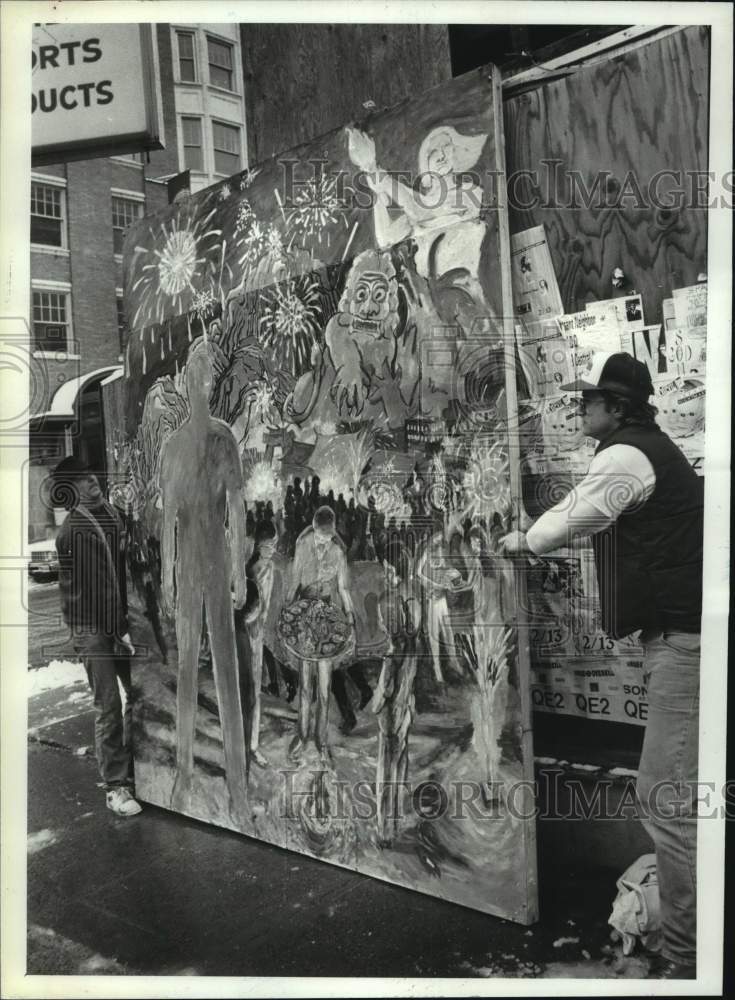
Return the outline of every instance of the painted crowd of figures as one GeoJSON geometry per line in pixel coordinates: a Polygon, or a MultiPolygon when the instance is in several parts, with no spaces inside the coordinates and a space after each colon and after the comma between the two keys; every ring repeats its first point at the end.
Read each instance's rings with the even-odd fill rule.
{"type": "MultiPolygon", "coordinates": [[[[410,521],[386,518],[369,496],[366,506],[321,491],[319,477],[295,478],[286,488],[281,508],[263,500],[246,508],[238,452],[230,428],[208,413],[212,373],[209,349],[203,340],[192,349],[185,368],[189,414],[165,441],[161,453],[161,540],[158,572],[133,573],[166,656],[164,632],[156,612],[156,578],[160,572],[160,605],[175,621],[178,661],[176,717],[176,776],[170,806],[189,813],[193,772],[198,673],[203,662],[213,669],[233,820],[243,819],[247,801],[247,773],[252,766],[265,770],[270,763],[259,746],[262,693],[298,704],[298,716],[286,759],[297,765],[309,744],[315,746],[322,764],[329,766],[329,701],[333,693],[341,715],[341,731],[347,736],[357,724],[347,677],[357,689],[359,706],[378,717],[378,824],[382,843],[392,842],[398,804],[382,799],[396,797],[407,774],[409,737],[415,710],[414,685],[417,671],[425,666],[437,686],[463,675],[475,677],[484,718],[477,735],[486,764],[484,779],[490,788],[500,753],[498,740],[505,722],[500,693],[508,682],[512,573],[494,544],[505,528],[499,515],[489,525],[470,520],[462,509],[431,512],[418,497],[419,467],[407,476],[403,489],[410,521]],[[303,598],[342,609],[354,634],[342,655],[308,659],[289,652],[278,635],[278,622],[283,610],[303,598]],[[368,678],[377,673],[374,689],[368,678]]],[[[156,540],[138,538],[132,550],[132,564],[156,566],[156,540]]]]}
{"type": "MultiPolygon", "coordinates": [[[[422,472],[418,461],[401,486],[401,520],[378,509],[371,494],[363,504],[322,489],[319,477],[292,477],[277,508],[271,500],[245,504],[240,456],[230,427],[209,414],[212,368],[210,349],[203,339],[193,345],[185,369],[187,412],[174,431],[167,434],[160,450],[160,498],[150,509],[159,512],[159,530],[144,538],[139,518],[132,519],[131,567],[164,658],[168,648],[157,604],[175,623],[178,664],[176,716],[176,776],[170,806],[188,813],[193,775],[198,672],[203,662],[213,669],[233,820],[243,816],[247,800],[247,774],[250,767],[267,768],[270,763],[260,748],[262,692],[299,707],[295,730],[286,758],[297,765],[310,742],[329,766],[329,701],[332,693],[340,710],[340,731],[347,736],[357,724],[349,687],[357,688],[358,709],[374,713],[378,723],[377,782],[386,795],[396,796],[408,768],[408,744],[415,707],[414,687],[417,670],[424,669],[438,687],[463,675],[474,678],[483,707],[476,737],[486,763],[484,779],[491,786],[500,752],[498,740],[505,723],[500,693],[508,682],[513,589],[511,567],[497,552],[497,539],[505,530],[503,516],[471,517],[457,495],[439,510],[431,505],[431,465],[422,472]],[[304,658],[286,649],[278,631],[279,615],[300,598],[340,608],[354,634],[341,655],[304,658]]],[[[378,822],[383,842],[392,841],[395,804],[379,802],[378,822]]]]}

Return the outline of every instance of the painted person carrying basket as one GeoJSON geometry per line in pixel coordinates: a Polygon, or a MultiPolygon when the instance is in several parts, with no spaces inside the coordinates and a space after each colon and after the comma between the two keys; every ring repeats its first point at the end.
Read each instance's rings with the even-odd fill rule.
{"type": "Polygon", "coordinates": [[[335,515],[330,507],[322,506],[315,512],[311,526],[306,528],[297,539],[290,583],[277,625],[278,636],[289,664],[299,672],[298,731],[289,748],[289,758],[298,759],[312,735],[321,754],[328,757],[328,713],[332,670],[350,661],[355,652],[355,623],[353,606],[349,591],[348,570],[344,546],[336,532],[335,515]]]}

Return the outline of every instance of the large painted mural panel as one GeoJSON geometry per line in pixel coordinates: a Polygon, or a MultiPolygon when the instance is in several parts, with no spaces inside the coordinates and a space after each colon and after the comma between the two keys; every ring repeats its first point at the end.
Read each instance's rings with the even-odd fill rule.
{"type": "Polygon", "coordinates": [[[125,474],[136,639],[146,649],[134,666],[137,792],[142,799],[304,853],[482,910],[529,923],[536,915],[534,836],[527,678],[513,566],[497,551],[513,507],[506,399],[516,391],[502,316],[510,317],[507,224],[497,204],[504,171],[497,73],[491,69],[463,77],[262,164],[139,223],[125,244],[125,297],[132,333],[127,355],[125,416],[112,447],[125,474]]]}

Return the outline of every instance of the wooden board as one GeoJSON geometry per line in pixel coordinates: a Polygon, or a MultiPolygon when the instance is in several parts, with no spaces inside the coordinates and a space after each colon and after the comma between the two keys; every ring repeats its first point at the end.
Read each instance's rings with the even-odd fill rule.
{"type": "Polygon", "coordinates": [[[316,23],[292,24],[242,24],[241,28],[246,100],[249,162],[258,164],[272,155],[365,115],[367,102],[379,111],[452,78],[447,30],[445,25],[316,23]]]}
{"type": "MultiPolygon", "coordinates": [[[[510,98],[504,103],[508,175],[519,174],[515,205],[511,197],[509,209],[511,233],[544,224],[566,312],[582,310],[588,300],[611,298],[613,270],[621,267],[629,282],[627,290],[635,289],[644,296],[647,323],[662,323],[661,304],[678,287],[694,284],[700,272],[706,272],[707,212],[693,207],[658,208],[644,195],[658,171],[707,171],[709,70],[708,28],[690,27],[606,61],[581,69],[566,78],[510,98]],[[603,190],[614,204],[627,180],[632,195],[614,208],[571,208],[571,172],[576,170],[588,191],[599,175],[603,190]],[[538,188],[519,173],[524,170],[537,172],[538,188]]],[[[661,181],[661,194],[671,189],[671,181],[661,181]]]]}
{"type": "MultiPolygon", "coordinates": [[[[664,324],[663,303],[678,289],[694,285],[707,263],[707,211],[693,206],[685,175],[707,172],[709,88],[709,29],[693,27],[667,30],[609,58],[565,70],[569,75],[546,83],[537,73],[533,89],[507,97],[505,104],[506,148],[509,177],[520,175],[516,188],[511,181],[510,222],[514,234],[543,224],[566,314],[584,310],[589,302],[640,295],[646,324],[664,324]],[[620,207],[570,207],[573,171],[591,191],[596,177],[602,177],[601,191],[614,203],[625,180],[634,196],[620,200],[620,207]],[[682,171],[685,197],[681,208],[657,208],[650,196],[657,171],[682,171]],[[627,277],[623,289],[612,288],[613,270],[619,266],[627,277]],[[538,187],[534,188],[522,171],[537,171],[538,187]]],[[[643,678],[643,648],[631,637],[615,642],[602,632],[592,552],[567,552],[532,569],[528,578],[531,611],[532,697],[535,711],[643,726],[647,717],[647,693],[643,678]]],[[[659,421],[701,474],[703,431],[681,437],[675,401],[704,391],[704,364],[667,398],[679,369],[666,367],[654,347],[654,384],[658,393],[659,421]]],[[[583,473],[592,453],[589,449],[583,462],[570,463],[569,453],[546,462],[546,473],[525,476],[524,494],[532,518],[560,499],[583,473]]],[[[628,333],[609,349],[634,349],[628,333]]],[[[535,450],[527,434],[526,453],[535,450]]]]}
{"type": "Polygon", "coordinates": [[[133,497],[133,560],[137,572],[133,632],[148,654],[136,664],[136,786],[142,799],[409,887],[527,924],[537,915],[528,664],[512,565],[497,552],[497,540],[510,526],[512,449],[507,435],[514,383],[507,221],[502,209],[503,155],[499,75],[490,67],[449,82],[254,168],[138,224],[125,243],[125,297],[132,330],[127,359],[126,458],[133,497]],[[355,663],[297,662],[280,645],[275,622],[296,596],[332,599],[355,616],[355,663]],[[313,516],[326,506],[334,512],[335,530],[319,550],[313,516]],[[284,169],[300,183],[289,191],[284,169]],[[397,186],[383,170],[403,174],[397,186]]]}

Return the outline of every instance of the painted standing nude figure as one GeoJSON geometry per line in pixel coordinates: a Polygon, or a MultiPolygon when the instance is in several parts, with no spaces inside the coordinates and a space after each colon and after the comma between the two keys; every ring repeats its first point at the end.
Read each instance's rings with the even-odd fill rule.
{"type": "Polygon", "coordinates": [[[163,506],[162,591],[165,610],[175,611],[178,652],[176,775],[170,807],[187,813],[191,794],[196,717],[198,656],[204,611],[206,616],[224,748],[225,771],[233,822],[239,823],[245,815],[247,767],[243,720],[240,702],[231,588],[234,584],[235,607],[245,604],[246,578],[241,549],[245,536],[244,510],[241,497],[242,473],[236,442],[229,426],[209,414],[208,402],[213,370],[205,342],[194,344],[187,359],[186,376],[190,415],[165,443],[161,460],[161,483],[163,506]]]}

